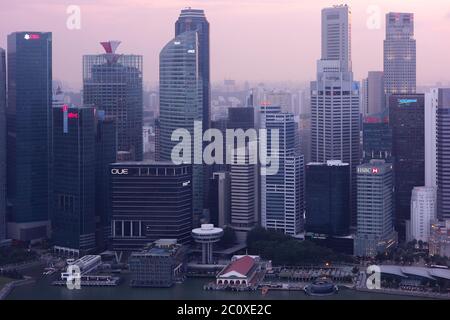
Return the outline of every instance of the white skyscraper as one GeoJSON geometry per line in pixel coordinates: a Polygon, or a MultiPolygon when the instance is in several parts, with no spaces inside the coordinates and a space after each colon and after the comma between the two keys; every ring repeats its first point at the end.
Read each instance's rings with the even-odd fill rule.
{"type": "Polygon", "coordinates": [[[384,62],[385,94],[395,94],[416,93],[416,41],[414,38],[414,15],[411,13],[388,13],[386,16],[386,37],[384,41],[384,62]]]}
{"type": "Polygon", "coordinates": [[[411,213],[410,228],[409,241],[414,239],[418,241],[428,242],[430,234],[431,223],[436,217],[436,187],[416,187],[412,190],[411,205],[411,213]]]}
{"type": "MultiPolygon", "coordinates": [[[[264,228],[283,232],[289,235],[294,236],[303,231],[304,199],[304,157],[296,153],[296,125],[293,114],[282,112],[280,106],[267,106],[261,108],[261,127],[268,130],[267,136],[271,135],[272,130],[278,130],[279,138],[278,155],[279,153],[279,169],[277,173],[273,175],[261,175],[261,224],[264,228]]],[[[271,149],[271,145],[268,145],[268,155],[278,151],[271,149]]]]}
{"type": "Polygon", "coordinates": [[[425,185],[429,187],[437,187],[436,176],[436,111],[438,100],[438,89],[432,89],[430,92],[425,94],[425,161],[425,185]]]}
{"type": "Polygon", "coordinates": [[[0,242],[5,239],[6,235],[6,113],[5,115],[6,107],[6,71],[5,50],[0,47],[0,242]]]}
{"type": "Polygon", "coordinates": [[[317,81],[311,82],[311,161],[324,163],[328,160],[339,160],[351,164],[351,201],[353,223],[355,223],[356,193],[356,179],[354,174],[359,161],[359,84],[353,81],[353,74],[351,70],[351,41],[350,32],[351,28],[350,17],[350,10],[348,6],[335,6],[322,10],[322,57],[317,64],[317,81]]]}

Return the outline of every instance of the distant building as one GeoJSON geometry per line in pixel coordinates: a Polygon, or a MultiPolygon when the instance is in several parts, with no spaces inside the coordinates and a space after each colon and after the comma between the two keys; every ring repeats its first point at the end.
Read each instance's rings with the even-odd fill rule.
{"type": "Polygon", "coordinates": [[[0,243],[5,239],[6,235],[6,112],[6,63],[5,50],[0,47],[0,243]]]}
{"type": "Polygon", "coordinates": [[[231,201],[230,194],[231,193],[230,174],[229,172],[214,172],[212,177],[210,180],[210,192],[209,205],[210,223],[222,228],[230,223],[230,206],[231,208],[230,201],[231,201]]]}
{"type": "Polygon", "coordinates": [[[313,237],[325,238],[329,236],[344,236],[349,234],[350,219],[349,192],[350,177],[349,172],[350,168],[349,164],[338,160],[334,161],[328,161],[325,163],[308,163],[306,171],[306,218],[305,231],[313,237]]]}
{"type": "Polygon", "coordinates": [[[177,239],[179,243],[186,244],[191,242],[192,218],[192,165],[176,165],[170,162],[141,161],[143,162],[119,162],[110,165],[109,174],[112,233],[112,246],[115,251],[134,251],[142,249],[146,244],[160,239],[177,239]]]}
{"type": "Polygon", "coordinates": [[[174,239],[161,239],[141,251],[132,253],[128,261],[131,274],[130,286],[134,287],[171,287],[178,278],[183,274],[186,255],[186,248],[180,244],[174,239]]]}
{"type": "Polygon", "coordinates": [[[385,93],[389,95],[392,94],[412,94],[416,92],[416,41],[414,38],[414,15],[411,13],[405,13],[391,12],[386,15],[386,33],[384,43],[384,61],[385,93]]]}
{"type": "Polygon", "coordinates": [[[437,255],[450,257],[450,220],[440,221],[435,220],[431,224],[430,236],[428,241],[429,247],[429,255],[437,255]]]}
{"type": "Polygon", "coordinates": [[[424,119],[425,115],[424,106],[424,94],[405,94],[403,95],[389,95],[389,123],[392,130],[392,153],[394,169],[395,174],[394,179],[395,209],[396,221],[395,226],[401,240],[404,240],[406,236],[406,220],[410,220],[410,211],[411,193],[414,187],[425,185],[425,146],[424,119]]]}
{"type": "Polygon", "coordinates": [[[381,71],[369,71],[367,78],[363,80],[361,90],[362,113],[364,117],[365,116],[373,114],[378,114],[383,112],[385,108],[386,103],[384,89],[384,73],[381,71]]]}
{"type": "Polygon", "coordinates": [[[384,160],[372,160],[370,163],[361,165],[357,167],[357,196],[358,194],[357,230],[354,254],[357,256],[374,257],[379,253],[383,253],[395,246],[397,242],[397,236],[394,230],[393,203],[393,175],[392,164],[385,163],[384,160]]]}
{"type": "Polygon", "coordinates": [[[368,162],[372,159],[382,159],[388,162],[392,162],[392,130],[389,124],[389,118],[387,109],[382,113],[369,115],[364,118],[363,123],[363,161],[368,162]]]}
{"type": "Polygon", "coordinates": [[[106,116],[110,116],[115,117],[118,140],[117,150],[129,152],[132,160],[138,161],[143,159],[143,136],[142,132],[143,122],[143,57],[139,55],[120,54],[116,53],[116,49],[120,45],[120,41],[108,41],[101,43],[105,51],[105,54],[87,55],[83,55],[83,104],[91,104],[106,112],[106,116]]]}
{"type": "Polygon", "coordinates": [[[408,241],[416,240],[419,241],[428,242],[431,228],[431,222],[437,219],[436,187],[416,187],[412,190],[411,203],[411,217],[409,231],[409,237],[406,237],[408,241]]]}

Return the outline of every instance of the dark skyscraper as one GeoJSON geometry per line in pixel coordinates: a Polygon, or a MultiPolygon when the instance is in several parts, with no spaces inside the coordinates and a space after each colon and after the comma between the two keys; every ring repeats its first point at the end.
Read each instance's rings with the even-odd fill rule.
{"type": "Polygon", "coordinates": [[[96,117],[96,132],[95,136],[96,152],[96,171],[95,178],[96,200],[95,204],[96,210],[96,229],[97,234],[96,238],[97,244],[97,248],[101,249],[105,248],[111,235],[111,218],[109,215],[109,208],[110,204],[109,197],[109,164],[116,162],[117,146],[117,133],[114,119],[110,117],[106,117],[104,111],[100,110],[97,110],[96,117]]]}
{"type": "Polygon", "coordinates": [[[424,151],[425,146],[424,129],[424,94],[406,94],[404,95],[391,95],[389,98],[389,121],[392,131],[392,152],[394,167],[395,209],[394,213],[396,222],[395,225],[400,239],[405,240],[405,220],[410,220],[410,208],[411,194],[414,187],[419,186],[423,186],[425,182],[424,151]]]}
{"type": "Polygon", "coordinates": [[[60,107],[53,107],[53,173],[52,177],[53,183],[53,213],[51,218],[52,224],[52,240],[56,246],[76,250],[82,255],[95,249],[95,166],[95,111],[93,107],[77,107],[64,105],[60,107]]]}
{"type": "Polygon", "coordinates": [[[143,160],[143,77],[142,72],[143,64],[143,60],[142,56],[138,55],[116,54],[116,50],[120,42],[114,41],[110,41],[101,43],[105,50],[104,54],[83,56],[83,100],[84,104],[91,104],[100,109],[105,111],[107,116],[112,116],[115,118],[118,138],[118,152],[130,152],[132,160],[143,160]]]}
{"type": "Polygon", "coordinates": [[[325,236],[343,236],[349,233],[350,212],[349,207],[350,192],[349,183],[350,185],[349,165],[340,161],[327,161],[327,163],[308,163],[306,173],[306,220],[305,229],[308,234],[315,234],[320,237],[325,236]]]}
{"type": "Polygon", "coordinates": [[[196,31],[198,35],[198,50],[199,72],[202,83],[202,97],[203,105],[202,109],[203,115],[203,130],[210,128],[210,54],[209,23],[207,20],[203,10],[187,8],[182,10],[180,15],[175,24],[175,35],[177,36],[187,31],[196,31]]]}
{"type": "Polygon", "coordinates": [[[363,161],[368,162],[372,159],[383,159],[389,162],[391,161],[392,147],[392,131],[389,125],[389,119],[387,109],[385,111],[379,114],[370,115],[365,117],[363,123],[363,161]]]}
{"type": "Polygon", "coordinates": [[[6,113],[5,115],[6,107],[6,67],[5,50],[0,47],[0,242],[5,239],[6,235],[6,113]]]}
{"type": "Polygon", "coordinates": [[[10,207],[10,223],[8,227],[9,237],[27,241],[46,237],[49,223],[50,184],[49,179],[49,160],[51,147],[52,77],[52,34],[37,32],[18,32],[8,35],[8,96],[7,119],[7,194],[10,207]]]}
{"type": "Polygon", "coordinates": [[[123,162],[112,164],[110,168],[111,207],[112,223],[112,245],[114,250],[121,251],[134,251],[142,249],[144,245],[159,239],[176,239],[183,244],[191,242],[192,218],[192,165],[175,165],[171,162],[162,162],[144,161],[142,162],[123,162]]]}

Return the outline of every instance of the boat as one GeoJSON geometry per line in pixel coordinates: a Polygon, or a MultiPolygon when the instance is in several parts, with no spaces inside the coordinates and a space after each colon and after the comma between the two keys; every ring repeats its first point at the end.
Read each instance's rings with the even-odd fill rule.
{"type": "Polygon", "coordinates": [[[268,293],[269,289],[267,286],[264,286],[261,290],[261,294],[264,295],[266,295],[268,293]]]}

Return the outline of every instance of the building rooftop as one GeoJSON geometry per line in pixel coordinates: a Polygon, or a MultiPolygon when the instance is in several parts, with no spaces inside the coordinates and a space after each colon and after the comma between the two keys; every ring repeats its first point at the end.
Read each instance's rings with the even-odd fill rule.
{"type": "Polygon", "coordinates": [[[250,256],[246,255],[245,255],[230,263],[220,274],[221,275],[225,275],[231,272],[235,272],[240,274],[244,276],[248,275],[249,273],[255,265],[256,262],[254,258],[250,256]]]}

